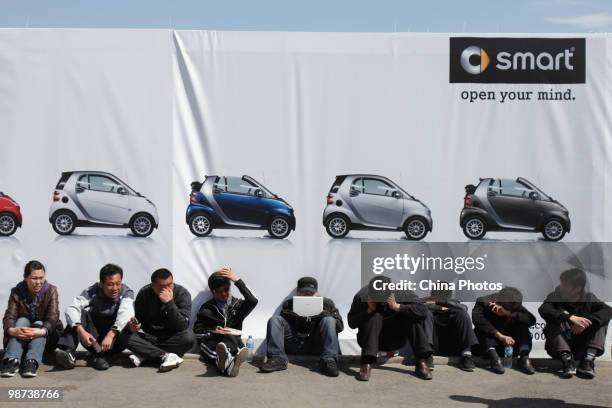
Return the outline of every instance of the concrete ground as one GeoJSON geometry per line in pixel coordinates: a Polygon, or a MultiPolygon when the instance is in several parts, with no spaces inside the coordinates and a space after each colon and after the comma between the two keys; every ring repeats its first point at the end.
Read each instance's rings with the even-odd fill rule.
{"type": "MultiPolygon", "coordinates": [[[[354,407],[399,406],[424,407],[492,407],[496,408],[525,407],[612,407],[612,363],[602,362],[596,366],[597,376],[593,381],[577,378],[562,380],[554,374],[555,366],[543,367],[551,363],[545,361],[536,366],[539,372],[530,377],[512,369],[503,375],[496,375],[481,367],[472,373],[465,373],[453,366],[441,364],[437,358],[433,381],[423,381],[413,376],[413,367],[400,364],[396,360],[373,369],[371,380],[367,383],[358,382],[354,377],[360,367],[354,358],[341,362],[341,375],[336,378],[324,377],[316,371],[316,360],[296,361],[284,372],[261,374],[255,366],[245,363],[238,378],[219,377],[214,368],[208,368],[196,358],[187,358],[181,367],[168,373],[158,373],[156,367],[130,368],[128,362],[120,361],[108,371],[100,372],[86,366],[82,359],[74,370],[56,371],[49,366],[42,366],[36,379],[25,379],[17,376],[9,379],[0,379],[0,388],[39,387],[64,387],[64,402],[27,404],[21,406],[80,407],[208,407],[311,407],[346,406],[354,407]]],[[[0,407],[20,406],[19,403],[0,402],[0,407]]]]}

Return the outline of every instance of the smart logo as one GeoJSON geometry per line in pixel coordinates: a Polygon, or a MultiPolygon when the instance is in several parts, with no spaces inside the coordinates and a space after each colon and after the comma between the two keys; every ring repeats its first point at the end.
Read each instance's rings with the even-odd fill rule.
{"type": "Polygon", "coordinates": [[[493,38],[455,37],[450,39],[450,83],[541,83],[554,84],[585,83],[585,38],[493,38]]]}

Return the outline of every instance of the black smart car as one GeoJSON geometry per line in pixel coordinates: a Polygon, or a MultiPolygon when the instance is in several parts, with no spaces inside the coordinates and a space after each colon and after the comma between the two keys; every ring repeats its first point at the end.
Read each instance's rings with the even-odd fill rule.
{"type": "Polygon", "coordinates": [[[470,184],[465,187],[464,207],[460,215],[460,225],[465,235],[470,239],[480,239],[489,231],[508,231],[541,232],[546,240],[555,241],[561,240],[570,230],[571,225],[568,210],[560,203],[547,195],[527,180],[519,177],[515,179],[482,178],[477,186],[470,184]]]}

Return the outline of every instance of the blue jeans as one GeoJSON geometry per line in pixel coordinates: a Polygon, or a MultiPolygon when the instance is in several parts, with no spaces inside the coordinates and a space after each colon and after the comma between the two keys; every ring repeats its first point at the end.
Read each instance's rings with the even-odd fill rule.
{"type": "Polygon", "coordinates": [[[320,354],[320,358],[324,360],[332,359],[337,360],[339,353],[339,345],[338,336],[336,332],[336,322],[334,318],[329,316],[323,317],[317,325],[312,330],[309,336],[305,338],[299,337],[294,333],[290,325],[282,316],[277,315],[269,318],[267,329],[267,337],[266,341],[268,357],[278,357],[286,361],[288,360],[287,353],[299,355],[302,354],[320,354]]]}
{"type": "MultiPolygon", "coordinates": [[[[5,359],[10,358],[14,358],[20,362],[25,348],[26,350],[25,360],[31,359],[36,360],[40,365],[47,340],[47,336],[41,336],[35,338],[30,341],[25,340],[21,340],[15,337],[10,337],[5,350],[4,357],[5,359]]],[[[42,322],[39,321],[31,323],[29,319],[24,317],[19,317],[15,323],[15,327],[32,327],[34,324],[42,326],[42,322]]]]}

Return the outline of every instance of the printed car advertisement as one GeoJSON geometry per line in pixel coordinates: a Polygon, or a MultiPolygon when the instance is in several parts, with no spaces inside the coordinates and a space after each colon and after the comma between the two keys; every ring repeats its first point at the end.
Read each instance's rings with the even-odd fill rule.
{"type": "MultiPolygon", "coordinates": [[[[428,280],[502,281],[524,289],[526,305],[539,319],[531,331],[535,343],[533,357],[544,356],[541,319],[537,313],[540,292],[549,288],[568,264],[589,269],[592,288],[604,301],[612,302],[612,279],[605,254],[595,262],[582,250],[611,241],[612,143],[610,64],[612,37],[605,35],[494,35],[335,33],[289,33],[147,30],[10,30],[0,31],[0,118],[3,158],[0,162],[0,281],[7,289],[16,283],[27,260],[38,259],[47,265],[49,281],[58,287],[62,310],[79,290],[95,282],[100,267],[109,261],[123,266],[125,283],[135,290],[146,284],[152,271],[163,266],[174,273],[175,281],[189,290],[194,301],[192,314],[209,296],[207,277],[227,264],[236,270],[260,300],[241,331],[261,345],[267,322],[304,276],[316,277],[320,294],[333,300],[345,319],[353,297],[364,284],[364,260],[401,252],[425,259],[433,256],[478,258],[486,247],[485,274],[460,276],[436,271],[426,276],[428,280]]],[[[354,331],[346,327],[340,335],[343,354],[359,354],[354,331]]],[[[0,303],[6,303],[8,293],[0,293],[0,303]]],[[[471,295],[462,297],[471,309],[471,295]]]]}

